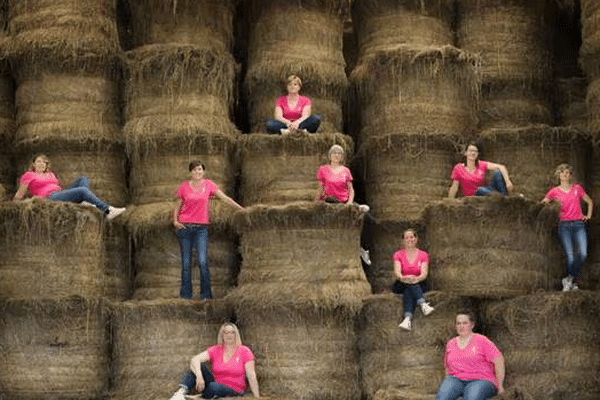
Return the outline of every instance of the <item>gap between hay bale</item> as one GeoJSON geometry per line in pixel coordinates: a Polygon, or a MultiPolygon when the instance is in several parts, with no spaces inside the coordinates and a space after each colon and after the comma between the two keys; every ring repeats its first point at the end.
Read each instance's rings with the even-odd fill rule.
{"type": "Polygon", "coordinates": [[[558,80],[556,100],[558,100],[560,125],[582,130],[586,130],[589,116],[589,113],[585,101],[587,90],[587,80],[584,78],[573,77],[558,80]]]}

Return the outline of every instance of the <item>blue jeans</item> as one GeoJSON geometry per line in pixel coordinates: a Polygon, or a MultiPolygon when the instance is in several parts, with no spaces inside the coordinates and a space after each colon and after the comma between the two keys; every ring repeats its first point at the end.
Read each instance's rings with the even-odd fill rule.
{"type": "Polygon", "coordinates": [[[450,377],[446,377],[440,384],[436,398],[436,400],[455,400],[461,397],[464,400],[486,400],[496,395],[497,393],[497,388],[492,382],[485,380],[475,380],[465,381],[450,377]]]}
{"type": "Polygon", "coordinates": [[[566,274],[575,280],[581,272],[583,263],[587,256],[587,235],[585,223],[582,221],[579,220],[575,221],[560,221],[558,227],[558,235],[566,257],[566,274]]]}
{"type": "MultiPolygon", "coordinates": [[[[321,119],[320,115],[310,115],[309,117],[300,123],[299,128],[300,130],[305,129],[311,133],[315,133],[320,125],[321,119]]],[[[268,133],[275,134],[280,134],[280,129],[287,129],[288,127],[286,124],[280,121],[271,119],[267,122],[265,126],[268,133]]]]}
{"type": "Polygon", "coordinates": [[[200,296],[203,300],[212,298],[210,279],[210,274],[207,261],[208,227],[203,225],[186,225],[184,228],[177,231],[181,251],[182,267],[180,297],[188,299],[192,298],[191,265],[192,248],[196,247],[197,258],[201,276],[200,283],[200,296]]]}
{"type": "Polygon", "coordinates": [[[508,193],[504,179],[501,172],[499,170],[495,170],[490,181],[489,186],[485,187],[478,187],[474,195],[479,196],[490,196],[495,191],[500,193],[501,195],[506,196],[508,193]]]}
{"type": "Polygon", "coordinates": [[[108,205],[94,195],[89,186],[89,179],[84,175],[77,178],[73,184],[66,189],[61,191],[51,193],[48,198],[52,200],[67,202],[71,202],[80,203],[84,201],[88,202],[104,212],[108,212],[108,205]]]}
{"type": "Polygon", "coordinates": [[[403,298],[403,305],[404,317],[412,316],[417,304],[420,304],[425,301],[422,288],[420,284],[407,284],[403,283],[403,290],[402,294],[403,298]]]}
{"type": "MultiPolygon", "coordinates": [[[[205,387],[202,393],[202,397],[206,399],[210,399],[226,397],[242,396],[243,394],[237,392],[231,388],[216,382],[215,381],[213,376],[204,363],[201,363],[201,372],[205,383],[205,387]]],[[[184,376],[181,382],[180,386],[185,388],[188,390],[195,388],[197,378],[193,371],[189,370],[184,376]]]]}

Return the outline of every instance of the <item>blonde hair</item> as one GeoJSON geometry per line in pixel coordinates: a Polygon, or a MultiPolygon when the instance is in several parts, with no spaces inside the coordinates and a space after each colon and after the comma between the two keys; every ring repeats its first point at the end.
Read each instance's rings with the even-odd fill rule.
{"type": "Polygon", "coordinates": [[[217,343],[222,345],[223,341],[223,332],[227,327],[231,327],[234,330],[236,339],[235,341],[237,346],[242,344],[240,333],[236,325],[230,322],[226,323],[222,324],[219,330],[218,334],[217,343]]]}
{"type": "Polygon", "coordinates": [[[35,170],[34,165],[35,161],[39,158],[41,158],[46,164],[46,169],[43,171],[46,172],[51,171],[51,164],[49,159],[47,155],[41,154],[35,154],[31,160],[29,168],[30,172],[35,170]]]}
{"type": "Polygon", "coordinates": [[[301,89],[302,85],[302,81],[298,76],[294,75],[290,75],[287,79],[286,82],[286,86],[294,82],[295,81],[297,81],[300,86],[301,89]]]}
{"type": "Polygon", "coordinates": [[[555,170],[554,175],[555,177],[558,181],[560,184],[560,174],[564,171],[569,171],[572,175],[573,173],[573,168],[570,164],[564,163],[559,165],[558,165],[555,170]]]}
{"type": "Polygon", "coordinates": [[[343,148],[339,145],[335,144],[330,148],[328,152],[328,157],[330,161],[331,159],[331,155],[334,153],[339,153],[345,156],[345,152],[343,148]]]}

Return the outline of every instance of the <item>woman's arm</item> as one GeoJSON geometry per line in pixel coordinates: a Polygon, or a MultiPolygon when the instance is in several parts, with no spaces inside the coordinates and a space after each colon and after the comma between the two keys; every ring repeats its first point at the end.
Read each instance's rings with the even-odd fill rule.
{"type": "Polygon", "coordinates": [[[309,104],[305,106],[304,106],[302,110],[302,114],[300,118],[288,124],[291,128],[298,129],[300,124],[305,120],[311,115],[311,105],[309,104]]]}
{"type": "Polygon", "coordinates": [[[402,273],[402,265],[400,261],[396,260],[394,260],[394,271],[397,278],[402,282],[408,284],[412,284],[417,282],[414,282],[414,278],[411,276],[404,276],[402,273]]]}
{"type": "Polygon", "coordinates": [[[324,183],[321,181],[317,181],[319,182],[319,186],[315,199],[315,201],[319,201],[323,200],[324,188],[324,183]]]}
{"type": "Polygon", "coordinates": [[[198,392],[202,392],[204,388],[205,383],[202,375],[201,368],[201,364],[205,362],[209,361],[210,358],[208,353],[209,352],[205,351],[193,357],[190,364],[190,368],[196,376],[196,388],[198,392]]]}
{"type": "Polygon", "coordinates": [[[584,221],[588,220],[592,218],[593,206],[593,202],[589,195],[585,194],[583,198],[582,199],[587,205],[587,215],[584,216],[584,221]]]}
{"type": "Polygon", "coordinates": [[[13,201],[19,201],[23,199],[26,196],[28,187],[26,186],[28,185],[20,184],[19,183],[18,189],[13,198],[13,201]]]}
{"type": "Polygon", "coordinates": [[[173,225],[174,225],[176,229],[182,229],[186,227],[183,224],[178,221],[178,217],[182,204],[182,199],[177,197],[177,201],[173,212],[173,225]]]}
{"type": "Polygon", "coordinates": [[[457,180],[453,180],[452,184],[449,189],[448,196],[448,198],[456,198],[457,193],[459,188],[459,181],[457,180]]]}
{"type": "Polygon", "coordinates": [[[348,198],[346,204],[352,204],[354,200],[355,192],[353,186],[353,184],[351,180],[349,180],[347,181],[348,193],[349,191],[348,198]]]}
{"type": "Polygon", "coordinates": [[[289,127],[291,121],[287,120],[283,115],[283,110],[281,106],[276,105],[274,115],[275,115],[275,119],[285,124],[289,127]]]}
{"type": "Polygon", "coordinates": [[[501,173],[505,182],[506,188],[510,194],[511,191],[512,193],[513,188],[513,184],[510,180],[509,175],[507,169],[504,165],[486,161],[488,166],[488,169],[497,170],[495,169],[500,170],[501,173]]]}
{"type": "Polygon", "coordinates": [[[493,360],[495,370],[495,374],[496,382],[498,389],[498,394],[501,395],[504,393],[504,389],[503,385],[505,374],[505,364],[503,356],[501,354],[493,360]]]}
{"type": "Polygon", "coordinates": [[[255,370],[255,361],[249,361],[244,364],[246,376],[252,393],[256,398],[260,397],[259,388],[255,370]]]}
{"type": "Polygon", "coordinates": [[[219,199],[230,205],[230,206],[239,210],[243,210],[245,208],[236,202],[231,198],[225,194],[220,190],[218,190],[215,194],[219,199]]]}
{"type": "Polygon", "coordinates": [[[421,267],[421,272],[419,276],[417,277],[416,278],[414,283],[418,283],[423,281],[427,278],[428,272],[428,263],[424,263],[421,267]]]}

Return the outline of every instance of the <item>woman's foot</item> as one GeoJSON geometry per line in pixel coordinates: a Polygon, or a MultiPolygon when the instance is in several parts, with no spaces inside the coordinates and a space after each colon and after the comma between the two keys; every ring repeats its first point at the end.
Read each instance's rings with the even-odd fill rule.
{"type": "Polygon", "coordinates": [[[361,248],[360,251],[360,257],[365,264],[367,265],[371,265],[370,255],[369,251],[364,249],[365,248],[361,248]]]}
{"type": "Polygon", "coordinates": [[[126,211],[126,208],[118,208],[110,206],[109,206],[107,215],[107,219],[111,220],[112,219],[116,217],[126,211]]]}
{"type": "Polygon", "coordinates": [[[185,395],[187,391],[184,387],[180,387],[173,395],[170,399],[171,400],[186,400],[185,395]]]}
{"type": "Polygon", "coordinates": [[[421,309],[423,314],[426,316],[430,314],[434,311],[434,308],[430,306],[427,302],[424,302],[420,304],[421,309]]]}
{"type": "Polygon", "coordinates": [[[403,321],[399,324],[399,328],[409,331],[411,330],[411,321],[410,317],[405,317],[403,321]]]}

